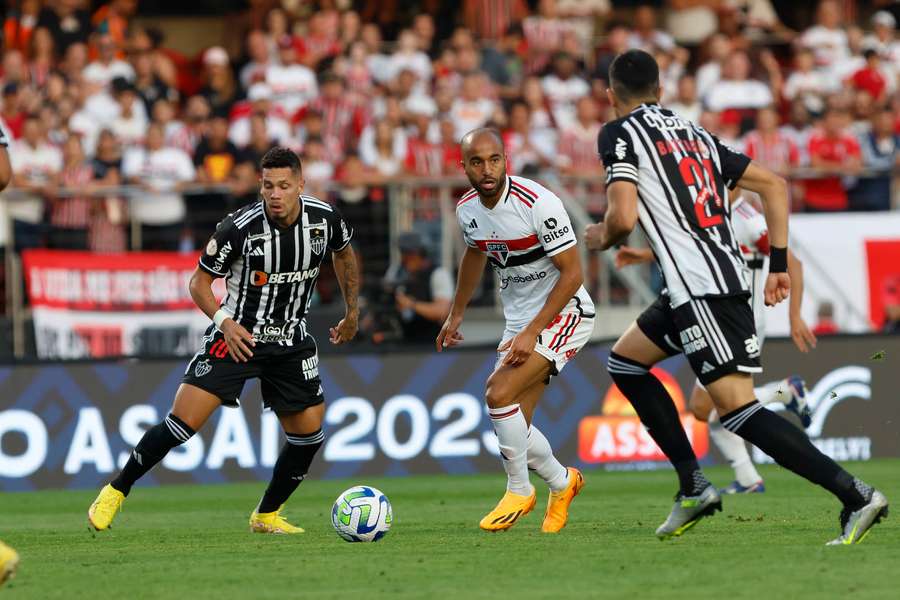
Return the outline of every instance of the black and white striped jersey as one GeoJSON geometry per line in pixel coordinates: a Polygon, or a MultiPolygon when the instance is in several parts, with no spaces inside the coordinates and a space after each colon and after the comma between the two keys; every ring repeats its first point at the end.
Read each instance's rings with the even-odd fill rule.
{"type": "Polygon", "coordinates": [[[329,250],[338,251],[349,245],[354,231],[334,207],[311,196],[301,196],[301,213],[295,224],[287,228],[278,227],[267,215],[261,199],[229,215],[219,223],[199,260],[199,267],[214,276],[226,278],[226,294],[221,305],[235,320],[249,331],[257,342],[276,343],[289,346],[306,338],[306,316],[321,264],[329,250]]]}
{"type": "Polygon", "coordinates": [[[728,190],[733,189],[751,161],[748,157],[729,148],[701,127],[656,104],[643,104],[626,116],[608,123],[601,130],[598,141],[599,153],[607,173],[606,182],[627,181],[637,185],[639,200],[639,221],[648,238],[664,276],[672,306],[676,307],[694,298],[724,297],[750,294],[750,276],[731,224],[731,211],[728,190]]]}

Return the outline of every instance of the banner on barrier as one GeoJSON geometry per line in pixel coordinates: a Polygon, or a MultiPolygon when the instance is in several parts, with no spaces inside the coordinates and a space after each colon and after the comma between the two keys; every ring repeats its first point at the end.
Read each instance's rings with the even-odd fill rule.
{"type": "MultiPolygon", "coordinates": [[[[311,477],[334,477],[444,473],[500,472],[497,445],[483,402],[484,384],[494,365],[495,354],[487,349],[417,354],[323,356],[319,366],[328,401],[325,420],[326,442],[313,466],[311,477]]],[[[96,487],[109,480],[147,428],[160,421],[168,411],[185,367],[183,362],[167,361],[117,362],[0,368],[0,383],[5,391],[0,402],[0,491],[66,487],[96,487]]],[[[764,382],[800,373],[809,381],[813,422],[807,433],[822,450],[838,460],[900,457],[900,405],[895,400],[896,379],[889,362],[871,359],[883,351],[890,360],[900,355],[900,338],[865,336],[823,339],[813,353],[801,356],[788,340],[771,340],[766,344],[764,382]]],[[[596,345],[585,348],[547,388],[535,419],[564,464],[614,469],[655,468],[668,465],[604,369],[610,346],[596,345]]],[[[191,441],[174,451],[145,478],[146,483],[218,482],[267,479],[284,440],[275,416],[260,410],[259,386],[254,383],[245,387],[241,409],[221,409],[191,441]]],[[[685,360],[679,356],[661,363],[655,371],[679,405],[684,425],[703,464],[722,460],[709,442],[705,424],[696,422],[683,407],[695,381],[685,360]]]]}
{"type": "MultiPolygon", "coordinates": [[[[140,355],[190,355],[198,347],[204,330],[209,326],[210,320],[197,309],[188,292],[188,282],[196,267],[196,255],[162,252],[143,252],[116,254],[43,250],[26,250],[22,256],[29,300],[32,308],[38,358],[95,358],[140,355]]],[[[220,295],[224,289],[221,281],[214,288],[220,295]]]]}

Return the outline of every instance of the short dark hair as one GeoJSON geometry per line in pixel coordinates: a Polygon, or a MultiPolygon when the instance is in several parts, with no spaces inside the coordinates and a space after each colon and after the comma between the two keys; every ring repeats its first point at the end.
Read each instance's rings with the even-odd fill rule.
{"type": "Polygon", "coordinates": [[[290,168],[293,172],[297,173],[301,172],[301,163],[299,157],[290,149],[285,147],[277,146],[268,150],[263,157],[260,164],[261,169],[290,168]]]}
{"type": "Polygon", "coordinates": [[[609,67],[609,81],[614,92],[621,100],[633,100],[654,97],[659,86],[659,67],[653,56],[643,50],[634,49],[618,54],[609,67]]]}

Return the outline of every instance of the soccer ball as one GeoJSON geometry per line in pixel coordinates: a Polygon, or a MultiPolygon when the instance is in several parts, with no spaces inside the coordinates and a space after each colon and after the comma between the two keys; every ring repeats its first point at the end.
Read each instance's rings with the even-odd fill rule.
{"type": "Polygon", "coordinates": [[[392,525],[392,508],[390,502],[382,492],[375,488],[367,486],[355,486],[345,491],[335,500],[332,511],[332,524],[338,535],[348,542],[370,542],[377,541],[386,535],[392,525]]]}

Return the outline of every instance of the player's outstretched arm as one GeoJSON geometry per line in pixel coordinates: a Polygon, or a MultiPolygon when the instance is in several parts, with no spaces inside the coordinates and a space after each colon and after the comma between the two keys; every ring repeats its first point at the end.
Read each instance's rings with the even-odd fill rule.
{"type": "Polygon", "coordinates": [[[803,282],[803,263],[792,251],[788,250],[788,272],[790,276],[792,291],[789,301],[789,316],[791,336],[798,350],[806,354],[810,348],[816,348],[817,340],[815,335],[810,329],[801,314],[801,310],[804,287],[803,282]]]}
{"type": "Polygon", "coordinates": [[[436,348],[439,353],[444,348],[456,346],[463,341],[463,336],[458,330],[462,322],[465,310],[473,295],[475,290],[483,275],[487,259],[486,255],[477,249],[467,246],[460,262],[456,288],[449,314],[436,340],[436,348]]]}
{"type": "MultiPolygon", "coordinates": [[[[252,336],[245,328],[233,320],[229,315],[216,324],[222,333],[230,355],[235,362],[246,362],[252,355],[251,347],[256,346],[252,336]]],[[[209,273],[198,267],[192,276],[189,285],[189,290],[192,298],[199,308],[215,322],[220,308],[212,289],[213,276],[209,273]]]]}
{"type": "Polygon", "coordinates": [[[617,269],[621,269],[627,266],[647,263],[652,262],[654,258],[652,250],[648,248],[639,248],[627,246],[620,246],[616,252],[615,257],[615,265],[617,269]]]}
{"type": "Polygon", "coordinates": [[[606,191],[607,195],[607,208],[603,222],[587,226],[585,230],[585,243],[588,248],[594,250],[605,250],[625,240],[634,228],[638,220],[638,203],[637,186],[632,182],[619,180],[609,184],[606,191]]]}
{"type": "Polygon", "coordinates": [[[784,179],[773,172],[759,165],[755,162],[750,162],[737,184],[742,188],[755,192],[761,197],[770,240],[770,269],[765,288],[765,305],[772,306],[789,297],[791,282],[787,270],[788,221],[789,207],[788,185],[784,179]]]}
{"type": "Polygon", "coordinates": [[[332,259],[337,279],[342,291],[345,303],[345,317],[338,323],[336,327],[330,328],[330,341],[334,344],[340,344],[348,342],[354,338],[357,332],[359,312],[358,306],[359,278],[357,258],[352,246],[348,243],[342,250],[332,252],[332,259]]]}

